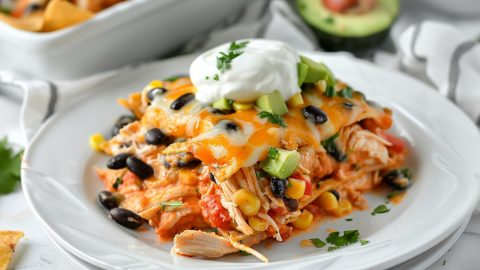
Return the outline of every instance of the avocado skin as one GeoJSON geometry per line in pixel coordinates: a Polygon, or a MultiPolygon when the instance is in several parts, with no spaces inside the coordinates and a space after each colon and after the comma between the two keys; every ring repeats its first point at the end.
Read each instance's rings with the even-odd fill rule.
{"type": "Polygon", "coordinates": [[[343,37],[334,35],[313,27],[309,26],[314,33],[321,47],[325,50],[331,52],[340,51],[359,52],[374,48],[380,45],[385,41],[389,34],[391,26],[386,29],[376,33],[363,37],[343,37]]]}

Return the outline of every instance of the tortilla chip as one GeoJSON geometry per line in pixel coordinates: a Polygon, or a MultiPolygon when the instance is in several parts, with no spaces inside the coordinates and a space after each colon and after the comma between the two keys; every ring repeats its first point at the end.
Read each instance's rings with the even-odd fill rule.
{"type": "Polygon", "coordinates": [[[39,11],[40,12],[35,12],[27,16],[19,18],[0,13],[0,21],[2,21],[17,29],[36,32],[41,30],[43,28],[44,22],[43,12],[39,11]]]}
{"type": "Polygon", "coordinates": [[[0,231],[0,270],[6,270],[11,259],[13,255],[13,253],[18,242],[24,235],[24,233],[20,231],[0,231]]]}
{"type": "Polygon", "coordinates": [[[57,30],[80,23],[94,16],[93,12],[79,8],[73,4],[67,1],[61,0],[53,0],[48,3],[44,15],[44,26],[42,30],[43,32],[53,31],[57,30]]]}

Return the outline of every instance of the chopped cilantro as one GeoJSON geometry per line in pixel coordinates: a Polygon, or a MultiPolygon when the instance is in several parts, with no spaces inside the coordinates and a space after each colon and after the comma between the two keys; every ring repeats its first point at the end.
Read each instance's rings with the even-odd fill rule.
{"type": "Polygon", "coordinates": [[[352,98],[353,94],[353,90],[348,86],[347,87],[338,92],[337,95],[341,97],[348,98],[352,98]]]}
{"type": "Polygon", "coordinates": [[[6,137],[0,140],[0,194],[5,194],[9,193],[13,191],[20,180],[20,176],[21,158],[23,151],[21,150],[15,153],[13,149],[8,145],[8,141],[6,137]]]}
{"type": "Polygon", "coordinates": [[[271,113],[266,111],[262,111],[257,114],[260,118],[267,118],[270,123],[276,124],[282,127],[287,127],[283,119],[280,115],[271,113]]]}
{"type": "Polygon", "coordinates": [[[183,203],[180,201],[165,201],[167,202],[162,202],[158,205],[162,208],[162,211],[168,212],[172,211],[177,208],[181,206],[182,206],[183,203]]]}
{"type": "Polygon", "coordinates": [[[412,176],[411,172],[409,168],[404,168],[400,170],[401,174],[408,179],[411,179],[412,177],[412,176]]]}
{"type": "Polygon", "coordinates": [[[272,147],[270,147],[268,153],[268,157],[273,160],[274,160],[278,159],[279,153],[279,152],[276,148],[272,147]]]}
{"type": "Polygon", "coordinates": [[[346,218],[345,220],[349,222],[353,220],[353,218],[346,218]]]}
{"type": "Polygon", "coordinates": [[[209,80],[209,76],[205,76],[205,80],[209,80]]]}
{"type": "Polygon", "coordinates": [[[318,248],[321,248],[325,246],[326,244],[326,243],[318,238],[311,238],[313,239],[309,239],[314,246],[318,248]]]}
{"type": "Polygon", "coordinates": [[[236,58],[242,54],[243,54],[243,52],[238,50],[245,48],[248,43],[248,41],[237,43],[235,41],[231,43],[227,53],[221,51],[217,57],[217,69],[222,73],[223,73],[231,67],[231,62],[236,58]]]}
{"type": "Polygon", "coordinates": [[[328,97],[332,97],[336,95],[336,92],[333,86],[328,85],[325,90],[324,95],[328,97]]]}
{"type": "Polygon", "coordinates": [[[371,242],[368,240],[362,240],[361,238],[360,243],[362,246],[365,245],[369,244],[371,242]]]}
{"type": "Polygon", "coordinates": [[[245,256],[250,256],[251,254],[245,251],[241,250],[239,252],[240,255],[245,256]]]}
{"type": "Polygon", "coordinates": [[[217,81],[219,80],[219,75],[217,74],[216,73],[213,77],[214,80],[217,81]]]}
{"type": "Polygon", "coordinates": [[[382,205],[377,206],[373,211],[371,214],[372,215],[381,214],[389,212],[390,210],[386,205],[382,204],[382,205]]]}
{"type": "Polygon", "coordinates": [[[444,259],[442,263],[443,266],[447,265],[446,264],[446,259],[444,259]]]}
{"type": "Polygon", "coordinates": [[[118,189],[119,185],[123,184],[123,179],[121,177],[117,177],[114,184],[111,186],[115,189],[118,189]]]}
{"type": "Polygon", "coordinates": [[[358,230],[348,230],[343,232],[343,235],[340,235],[340,232],[334,232],[330,233],[328,237],[326,239],[327,243],[333,245],[329,247],[328,250],[329,251],[342,247],[353,244],[359,241],[359,237],[360,235],[358,230]]]}
{"type": "Polygon", "coordinates": [[[5,7],[0,7],[0,13],[3,13],[8,15],[11,14],[11,10],[5,7]]]}
{"type": "Polygon", "coordinates": [[[218,231],[218,229],[216,228],[210,228],[204,231],[209,232],[213,232],[217,233],[218,231]]]}

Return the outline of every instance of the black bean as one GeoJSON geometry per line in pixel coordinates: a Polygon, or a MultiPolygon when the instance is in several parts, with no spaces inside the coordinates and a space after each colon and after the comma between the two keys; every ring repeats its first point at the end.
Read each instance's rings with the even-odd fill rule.
{"type": "Polygon", "coordinates": [[[164,164],[163,162],[165,168],[170,169],[171,168],[171,164],[169,162],[165,161],[164,160],[164,164]]]}
{"type": "Polygon", "coordinates": [[[182,159],[181,159],[177,162],[176,166],[180,168],[193,168],[198,166],[202,163],[201,160],[194,158],[186,160],[182,159]]]}
{"type": "Polygon", "coordinates": [[[153,129],[148,130],[146,134],[145,135],[145,139],[148,144],[153,145],[168,145],[170,141],[171,141],[169,137],[163,133],[160,129],[156,128],[151,128],[153,129]]]}
{"type": "Polygon", "coordinates": [[[127,158],[126,163],[127,168],[141,179],[145,179],[151,177],[154,173],[154,171],[152,167],[141,160],[133,156],[131,156],[127,158]]]}
{"type": "Polygon", "coordinates": [[[24,8],[23,15],[27,15],[33,13],[33,12],[41,10],[44,7],[41,4],[37,3],[33,3],[29,4],[25,9],[24,8]]]}
{"type": "Polygon", "coordinates": [[[115,123],[113,128],[112,129],[112,136],[116,136],[119,133],[120,129],[136,120],[135,117],[134,117],[130,115],[122,115],[124,116],[120,116],[115,123]]]}
{"type": "Polygon", "coordinates": [[[147,97],[149,101],[153,101],[155,97],[155,96],[159,96],[163,94],[167,91],[166,89],[161,87],[156,87],[158,88],[153,88],[148,91],[147,93],[147,97]]]}
{"type": "Polygon", "coordinates": [[[187,93],[174,100],[170,105],[170,109],[175,110],[179,110],[184,106],[195,98],[195,95],[192,93],[187,93]]]}
{"type": "Polygon", "coordinates": [[[118,202],[114,194],[108,191],[101,191],[98,195],[98,199],[101,204],[108,210],[118,207],[118,202]]]}
{"type": "Polygon", "coordinates": [[[302,112],[304,116],[304,118],[310,121],[315,124],[320,124],[325,123],[328,119],[326,113],[321,110],[321,109],[317,107],[312,105],[308,105],[302,109],[302,112]]]}
{"type": "Polygon", "coordinates": [[[336,198],[338,202],[340,199],[340,194],[334,189],[329,190],[330,194],[331,192],[336,198]]]}
{"type": "Polygon", "coordinates": [[[383,182],[384,180],[386,184],[394,189],[399,190],[404,190],[408,188],[411,184],[412,182],[410,178],[410,175],[406,175],[400,170],[394,170],[386,174],[383,178],[383,182]]]}
{"type": "Polygon", "coordinates": [[[217,108],[208,107],[210,108],[208,109],[210,113],[215,114],[222,115],[226,115],[231,114],[235,112],[234,110],[221,110],[217,108]]]}
{"type": "Polygon", "coordinates": [[[217,183],[216,179],[213,173],[209,173],[210,180],[215,183],[217,183]]]}
{"type": "Polygon", "coordinates": [[[298,208],[298,201],[294,199],[289,199],[291,198],[284,197],[283,200],[287,209],[291,212],[296,211],[298,208]]]}
{"type": "Polygon", "coordinates": [[[146,222],[146,220],[141,217],[137,214],[127,209],[117,207],[110,210],[110,216],[114,221],[123,226],[132,229],[136,229],[138,228],[146,222]]]}
{"type": "Polygon", "coordinates": [[[282,198],[285,196],[285,192],[287,187],[287,181],[288,180],[275,177],[273,177],[271,178],[270,187],[274,196],[282,198]]]}
{"type": "Polygon", "coordinates": [[[345,108],[351,110],[353,108],[354,104],[348,101],[347,101],[343,102],[344,109],[345,108]]]}
{"type": "Polygon", "coordinates": [[[117,155],[116,155],[109,159],[109,160],[107,163],[107,167],[110,169],[116,170],[121,169],[126,167],[126,159],[132,155],[127,153],[122,153],[117,155]]]}
{"type": "Polygon", "coordinates": [[[229,131],[235,131],[239,129],[239,126],[235,123],[231,121],[228,121],[225,126],[226,130],[229,131]]]}

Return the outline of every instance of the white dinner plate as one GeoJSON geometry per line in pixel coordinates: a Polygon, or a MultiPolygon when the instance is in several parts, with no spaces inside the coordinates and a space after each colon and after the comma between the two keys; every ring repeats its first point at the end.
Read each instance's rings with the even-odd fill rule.
{"type": "Polygon", "coordinates": [[[252,256],[229,255],[216,260],[204,260],[170,255],[171,244],[158,242],[152,230],[143,233],[129,230],[119,226],[107,218],[107,214],[96,202],[97,193],[102,190],[102,185],[93,172],[92,165],[104,166],[107,157],[91,152],[87,142],[89,135],[98,132],[109,133],[114,120],[125,111],[117,105],[116,100],[142,88],[151,80],[186,72],[194,56],[188,56],[146,65],[93,86],[94,94],[50,119],[33,140],[25,155],[22,173],[22,182],[28,202],[41,221],[66,249],[87,262],[106,268],[153,269],[163,268],[256,269],[316,269],[320,267],[331,269],[348,269],[387,268],[412,258],[434,246],[454,232],[471,213],[479,197],[479,173],[477,164],[480,154],[480,135],[472,122],[458,108],[423,83],[398,73],[373,66],[368,63],[339,54],[304,53],[309,57],[326,62],[338,77],[365,93],[368,98],[393,109],[395,125],[392,131],[406,139],[411,147],[407,165],[412,168],[415,182],[402,203],[394,206],[388,214],[370,216],[371,209],[385,202],[385,195],[369,195],[370,210],[361,212],[357,211],[352,214],[353,222],[348,222],[343,219],[325,221],[313,229],[295,236],[284,243],[274,243],[269,247],[260,243],[256,248],[272,260],[267,264],[259,262],[252,256]],[[331,252],[314,248],[301,248],[299,242],[303,239],[317,237],[325,239],[328,227],[338,230],[359,229],[362,239],[369,239],[370,244],[364,246],[354,245],[331,252]]]}
{"type": "MultiPolygon", "coordinates": [[[[462,234],[467,226],[469,222],[469,218],[467,218],[462,225],[449,236],[434,247],[415,257],[406,262],[392,268],[390,270],[422,270],[426,269],[438,260],[455,244],[462,234]]],[[[55,240],[55,236],[50,234],[46,229],[46,235],[60,252],[79,270],[94,270],[101,269],[85,261],[74,255],[70,252],[64,248],[55,240]]]]}

